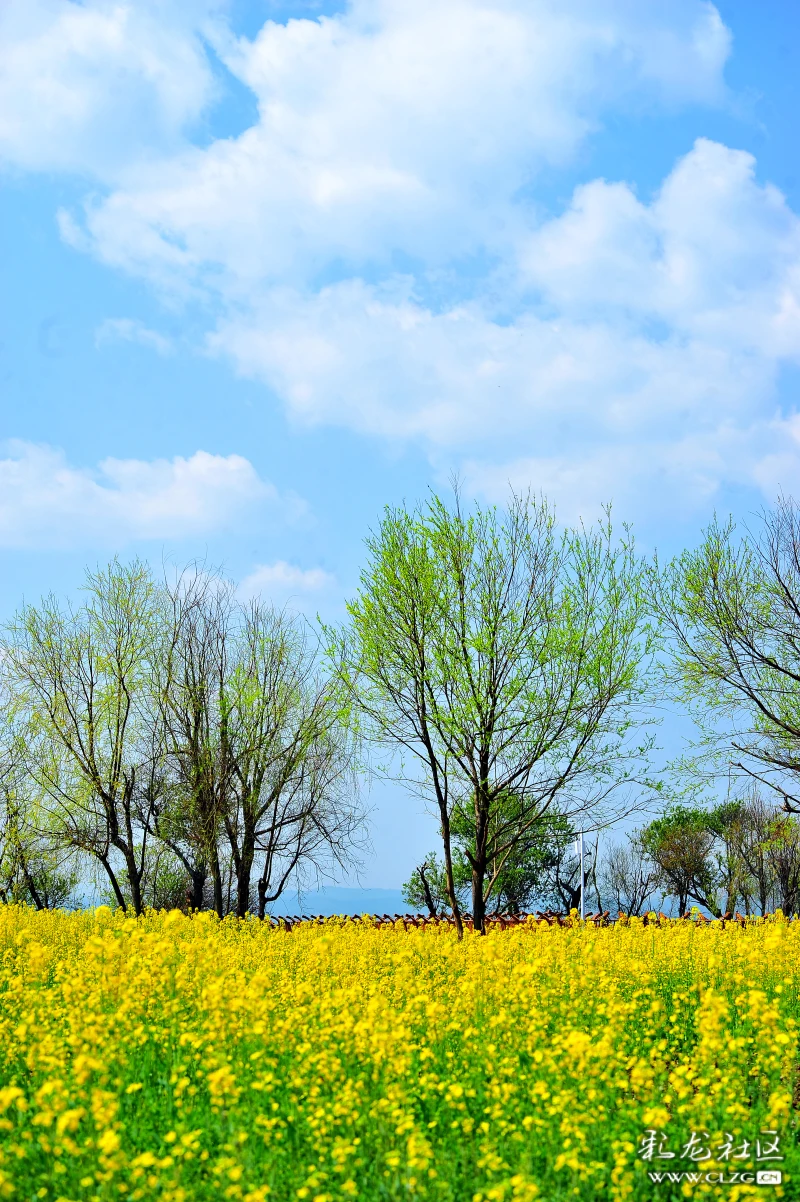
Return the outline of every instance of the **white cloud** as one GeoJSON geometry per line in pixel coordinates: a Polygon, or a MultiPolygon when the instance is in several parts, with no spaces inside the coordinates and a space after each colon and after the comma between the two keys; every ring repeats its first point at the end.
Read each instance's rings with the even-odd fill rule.
{"type": "Polygon", "coordinates": [[[794,414],[787,419],[777,419],[772,426],[773,437],[771,449],[759,457],[753,469],[753,476],[766,495],[772,498],[780,494],[791,496],[800,502],[800,414],[794,414]]]}
{"type": "Polygon", "coordinates": [[[0,163],[28,169],[87,172],[105,179],[116,178],[130,162],[168,151],[181,144],[184,127],[201,113],[213,96],[213,77],[197,31],[215,5],[177,0],[90,0],[5,0],[0,9],[0,163]]]}
{"type": "Polygon", "coordinates": [[[61,451],[48,446],[16,441],[7,444],[7,457],[0,459],[0,545],[8,547],[65,547],[90,544],[118,544],[140,539],[171,539],[210,534],[268,506],[284,510],[293,508],[272,485],[262,480],[250,462],[238,455],[221,456],[198,451],[188,458],[149,461],[108,458],[91,470],[70,465],[61,451]]]}
{"type": "Polygon", "coordinates": [[[384,271],[396,251],[423,259],[428,268],[482,247],[500,253],[519,230],[523,215],[513,198],[544,164],[565,161],[608,109],[643,98],[675,102],[719,99],[730,38],[714,6],[695,0],[672,0],[669,5],[632,5],[625,0],[449,0],[355,0],[337,17],[265,24],[256,40],[217,38],[219,54],[258,98],[260,121],[240,136],[137,167],[136,182],[86,204],[86,233],[100,258],[181,290],[191,281],[249,298],[252,286],[307,282],[333,263],[357,274],[376,262],[384,271]]]}
{"type": "Polygon", "coordinates": [[[578,189],[566,214],[540,228],[526,240],[521,255],[524,277],[561,311],[583,320],[602,319],[616,324],[626,316],[638,321],[661,320],[673,331],[718,345],[736,345],[772,358],[800,355],[800,223],[776,188],[757,184],[753,156],[700,138],[691,153],[679,161],[650,206],[639,202],[630,186],[597,180],[578,189]]]}
{"type": "Polygon", "coordinates": [[[319,567],[306,569],[279,559],[275,563],[259,565],[241,582],[238,592],[245,599],[260,597],[279,606],[287,605],[294,610],[316,612],[320,599],[329,595],[336,585],[336,579],[332,574],[319,567]]]}
{"type": "MultiPolygon", "coordinates": [[[[438,464],[464,463],[476,486],[492,491],[501,477],[539,482],[590,509],[600,495],[681,496],[689,506],[730,480],[770,487],[776,472],[786,472],[787,416],[776,412],[776,381],[800,347],[800,241],[798,221],[776,189],[757,182],[751,156],[702,139],[682,157],[654,197],[639,196],[633,183],[597,179],[578,188],[565,213],[544,221],[535,201],[540,168],[565,162],[611,110],[721,101],[730,37],[713,5],[696,0],[643,4],[614,0],[356,0],[335,17],[266,24],[254,40],[232,38],[218,21],[206,28],[223,60],[258,98],[259,120],[241,135],[198,148],[180,142],[181,131],[211,95],[188,6],[173,2],[160,26],[155,7],[119,5],[52,3],[47,10],[95,31],[128,22],[135,101],[111,102],[107,119],[150,96],[160,122],[144,158],[134,144],[135,174],[109,158],[108,189],[87,199],[83,212],[61,213],[62,233],[72,244],[173,294],[202,293],[218,310],[207,348],[270,387],[298,423],[334,423],[387,439],[420,439],[438,464]],[[168,60],[173,87],[189,81],[180,103],[159,92],[168,60]]],[[[40,60],[57,79],[92,77],[69,37],[61,58],[43,34],[23,40],[30,75],[40,60]]],[[[77,116],[64,145],[91,146],[100,164],[102,138],[77,116]]],[[[145,341],[154,332],[119,323],[105,333],[145,341]]],[[[33,137],[41,165],[48,159],[47,138],[33,137]]]]}
{"type": "Polygon", "coordinates": [[[687,337],[672,329],[652,338],[641,324],[610,321],[585,322],[568,313],[552,318],[524,310],[513,322],[500,324],[477,302],[437,314],[410,298],[400,302],[358,282],[331,287],[314,297],[282,293],[262,305],[255,315],[224,321],[209,343],[214,351],[227,353],[242,373],[261,379],[283,397],[291,415],[310,424],[334,423],[393,439],[421,436],[431,446],[456,450],[532,435],[545,444],[631,434],[639,427],[669,426],[689,420],[707,423],[736,412],[746,412],[759,396],[772,390],[776,358],[727,341],[687,337]]]}
{"type": "Polygon", "coordinates": [[[574,454],[520,457],[501,464],[472,459],[461,465],[465,489],[499,504],[507,500],[509,491],[543,493],[556,506],[559,517],[567,523],[598,518],[609,499],[626,515],[635,515],[637,522],[667,515],[674,520],[687,520],[714,497],[722,480],[742,486],[756,485],[770,501],[781,492],[800,498],[800,424],[797,418],[759,421],[745,428],[726,423],[708,431],[695,430],[669,441],[647,440],[610,443],[595,450],[582,449],[574,454]]]}
{"type": "Polygon", "coordinates": [[[438,312],[416,300],[412,279],[377,286],[349,280],[312,293],[285,290],[268,294],[250,314],[241,310],[223,320],[211,340],[211,349],[228,354],[241,372],[265,380],[300,421],[341,423],[391,439],[421,437],[437,456],[467,454],[475,481],[494,477],[479,470],[474,451],[519,483],[528,469],[536,486],[583,497],[632,495],[633,482],[653,500],[660,494],[643,483],[652,475],[666,504],[678,493],[688,502],[711,495],[723,479],[763,486],[769,475],[761,462],[784,440],[783,427],[775,422],[775,386],[782,364],[800,361],[800,223],[776,188],[756,182],[752,156],[702,139],[677,165],[648,205],[627,185],[596,181],[578,189],[568,210],[520,239],[516,260],[506,263],[504,300],[517,306],[513,320],[499,322],[488,299],[493,281],[485,281],[485,296],[438,312]],[[505,467],[511,442],[517,454],[505,467]]]}
{"type": "Polygon", "coordinates": [[[100,346],[107,342],[124,341],[141,345],[155,351],[162,356],[172,353],[173,347],[172,341],[156,331],[149,329],[136,319],[121,318],[119,319],[105,319],[97,328],[95,332],[95,345],[100,346]]]}

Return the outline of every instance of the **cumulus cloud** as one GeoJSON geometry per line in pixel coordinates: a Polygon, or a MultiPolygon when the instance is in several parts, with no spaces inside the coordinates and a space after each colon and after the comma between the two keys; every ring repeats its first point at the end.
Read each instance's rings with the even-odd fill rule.
{"type": "Polygon", "coordinates": [[[7,444],[6,457],[0,459],[0,545],[7,547],[65,547],[89,544],[119,544],[134,540],[169,539],[210,534],[264,507],[292,508],[272,484],[261,479],[249,460],[237,455],[221,456],[198,451],[190,457],[148,461],[107,458],[91,470],[71,465],[61,451],[49,446],[16,441],[7,444]]]}
{"type": "MultiPolygon", "coordinates": [[[[266,24],[254,39],[234,38],[208,6],[199,9],[217,53],[258,100],[258,119],[248,131],[201,147],[180,142],[179,134],[212,93],[190,8],[174,0],[157,31],[155,7],[48,2],[60,22],[88,21],[83,46],[101,45],[100,28],[128,28],[137,105],[146,91],[160,122],[149,157],[134,150],[136,172],[110,167],[107,187],[60,217],[63,236],[75,246],[172,294],[202,295],[218,312],[206,348],[267,385],[297,423],[336,423],[375,437],[420,440],[437,463],[462,464],[477,488],[492,492],[501,478],[551,489],[591,507],[603,495],[633,494],[654,480],[689,504],[712,495],[724,479],[766,487],[794,467],[791,416],[776,412],[776,382],[800,344],[800,243],[797,218],[776,189],[757,180],[751,155],[702,139],[684,153],[654,196],[640,196],[633,182],[596,179],[579,186],[564,212],[544,220],[536,202],[540,169],[565,162],[612,110],[722,101],[730,36],[714,6],[701,0],[639,5],[622,0],[354,0],[337,16],[266,24]],[[166,62],[191,82],[181,103],[160,92],[166,62]],[[141,66],[144,45],[152,48],[153,68],[141,66]]],[[[91,74],[69,37],[49,73],[91,74]]],[[[103,139],[78,114],[64,145],[99,146],[103,139]]],[[[143,327],[117,322],[103,334],[157,344],[143,327]]],[[[25,34],[23,50],[50,64],[48,38],[25,34]]],[[[32,139],[43,164],[49,152],[44,137],[32,139]]],[[[12,160],[23,134],[7,135],[12,160]]]]}
{"type": "Polygon", "coordinates": [[[737,344],[776,359],[800,354],[800,223],[776,187],[756,183],[754,157],[701,138],[692,151],[679,161],[650,205],[642,203],[629,185],[595,181],[578,189],[566,214],[542,226],[525,241],[521,253],[523,276],[560,310],[585,320],[660,319],[672,330],[716,344],[737,344]]]}
{"type": "Polygon", "coordinates": [[[320,567],[304,569],[283,559],[269,564],[258,565],[239,585],[239,595],[245,599],[260,597],[278,606],[287,605],[294,610],[315,612],[321,598],[327,597],[335,587],[337,581],[333,575],[320,567]]]}
{"type": "Polygon", "coordinates": [[[616,495],[649,476],[664,483],[663,497],[680,493],[687,501],[709,496],[723,479],[762,484],[770,477],[761,461],[783,438],[783,426],[775,420],[775,384],[782,366],[800,360],[800,222],[777,189],[757,182],[753,157],[703,139],[681,159],[648,204],[627,184],[596,181],[579,188],[566,212],[524,235],[506,267],[506,305],[514,297],[514,318],[498,321],[486,294],[438,311],[420,302],[410,278],[374,286],[350,279],[313,293],[285,290],[266,296],[250,314],[240,311],[222,321],[209,344],[283,397],[292,415],[309,423],[335,422],[394,439],[420,437],[436,452],[467,455],[475,481],[495,479],[495,468],[479,471],[470,454],[477,446],[517,483],[529,471],[531,483],[573,495],[616,495]],[[503,449],[512,441],[518,454],[509,463],[503,449]]]}
{"type": "MultiPolygon", "coordinates": [[[[102,259],[157,280],[162,287],[185,287],[188,279],[248,295],[253,285],[309,281],[334,261],[357,273],[376,263],[386,268],[396,251],[423,259],[427,269],[484,246],[499,254],[518,230],[523,216],[512,200],[543,164],[564,162],[608,110],[639,97],[675,102],[719,99],[730,38],[714,6],[694,0],[675,0],[668,5],[632,5],[626,0],[500,0],[488,6],[480,0],[355,0],[337,17],[266,24],[255,39],[218,39],[218,49],[231,71],[255,93],[259,104],[259,122],[239,136],[137,167],[136,182],[86,204],[84,235],[102,259]]],[[[75,220],[62,226],[76,238],[75,220]]]]}
{"type": "Polygon", "coordinates": [[[176,149],[186,128],[209,103],[213,93],[213,77],[197,28],[212,14],[212,4],[173,0],[88,0],[6,0],[0,8],[0,162],[25,169],[64,170],[91,174],[112,180],[133,161],[176,149]]]}

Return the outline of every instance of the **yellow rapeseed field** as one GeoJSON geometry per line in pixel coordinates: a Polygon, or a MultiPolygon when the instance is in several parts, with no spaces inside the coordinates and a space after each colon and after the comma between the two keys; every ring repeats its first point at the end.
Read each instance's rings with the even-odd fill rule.
{"type": "Polygon", "coordinates": [[[152,912],[139,920],[106,910],[69,914],[2,906],[0,915],[0,1196],[13,1199],[84,1200],[131,1199],[343,1202],[406,1199],[488,1202],[597,1198],[800,1197],[795,1084],[798,1068],[800,922],[754,921],[746,927],[692,924],[551,927],[543,923],[457,940],[450,928],[394,929],[338,920],[282,931],[251,921],[152,912]],[[782,1173],[782,1185],[755,1185],[760,1170],[782,1173]]]}

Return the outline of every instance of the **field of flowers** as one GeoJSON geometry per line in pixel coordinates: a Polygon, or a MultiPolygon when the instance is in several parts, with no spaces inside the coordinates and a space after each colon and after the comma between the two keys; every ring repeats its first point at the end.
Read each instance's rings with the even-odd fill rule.
{"type": "Polygon", "coordinates": [[[0,1197],[30,1200],[136,1199],[343,1202],[415,1198],[459,1202],[700,1197],[799,1196],[800,1158],[796,1147],[800,949],[800,923],[777,920],[697,929],[689,920],[655,928],[636,921],[612,927],[530,925],[458,942],[450,928],[389,929],[338,920],[281,931],[251,922],[155,913],[137,920],[102,909],[73,915],[0,906],[0,1197]],[[655,1183],[647,1173],[699,1169],[736,1176],[734,1185],[655,1183]],[[759,1167],[782,1170],[783,1186],[766,1187],[740,1182],[759,1167]]]}

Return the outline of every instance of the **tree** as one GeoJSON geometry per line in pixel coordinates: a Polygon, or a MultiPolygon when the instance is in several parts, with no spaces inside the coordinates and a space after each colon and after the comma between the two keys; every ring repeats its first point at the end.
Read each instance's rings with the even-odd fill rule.
{"type": "Polygon", "coordinates": [[[740,903],[751,913],[754,899],[761,914],[778,905],[789,914],[800,908],[800,822],[777,806],[768,806],[752,787],[742,794],[711,807],[674,805],[641,832],[643,852],[655,862],[659,873],[657,885],[676,898],[682,913],[691,899],[717,916],[734,910],[740,903]]]}
{"type": "MultiPolygon", "coordinates": [[[[487,897],[487,905],[500,912],[522,913],[530,909],[536,900],[556,900],[558,905],[565,905],[565,898],[580,897],[580,881],[573,887],[567,884],[578,871],[577,862],[567,865],[569,848],[576,837],[564,816],[554,810],[528,829],[525,839],[520,840],[494,877],[493,891],[487,897]]],[[[431,852],[403,886],[405,901],[416,907],[426,907],[432,916],[438,916],[448,907],[447,873],[435,854],[431,852]]],[[[472,830],[461,815],[455,815],[451,832],[453,843],[453,874],[459,905],[467,906],[472,884],[472,830]]],[[[506,808],[511,809],[519,804],[515,799],[506,799],[506,808]]],[[[507,812],[503,820],[508,821],[507,812]]]]}
{"type": "Polygon", "coordinates": [[[774,876],[772,860],[770,854],[770,843],[776,814],[775,807],[767,804],[757,788],[750,785],[740,803],[740,821],[738,829],[738,853],[744,867],[744,878],[742,884],[742,901],[747,913],[753,912],[752,901],[756,900],[758,913],[767,914],[774,889],[774,876]]]}
{"type": "Polygon", "coordinates": [[[429,853],[415,869],[410,878],[402,885],[402,895],[407,904],[416,910],[426,908],[431,918],[440,918],[448,906],[448,884],[445,870],[435,853],[429,853]]]}
{"type": "Polygon", "coordinates": [[[142,563],[124,566],[115,560],[107,569],[86,575],[86,601],[78,607],[63,606],[50,596],[37,607],[25,605],[8,628],[2,658],[9,740],[25,752],[22,773],[37,801],[23,807],[7,792],[4,830],[6,863],[13,842],[15,873],[42,897],[27,849],[36,846],[41,868],[45,849],[87,857],[103,870],[117,904],[140,913],[146,904],[204,906],[209,879],[216,913],[247,914],[257,893],[260,916],[293,876],[299,881],[351,865],[358,850],[363,814],[353,772],[355,743],[341,717],[339,681],[326,675],[306,627],[297,619],[255,602],[245,605],[237,599],[234,584],[194,566],[158,586],[142,563]]]}
{"type": "Polygon", "coordinates": [[[740,899],[744,898],[748,889],[749,875],[746,861],[742,854],[747,822],[747,813],[740,799],[732,798],[713,807],[708,817],[708,828],[716,837],[716,879],[720,898],[718,910],[722,913],[733,913],[740,899]]]}
{"type": "Polygon", "coordinates": [[[391,769],[433,801],[440,824],[449,902],[460,934],[462,926],[453,855],[455,828],[471,830],[464,848],[470,866],[473,921],[483,931],[486,907],[504,867],[555,803],[569,816],[599,812],[614,790],[640,772],[647,748],[633,737],[649,679],[651,640],[646,624],[642,573],[627,533],[616,543],[608,519],[594,529],[558,532],[546,502],[514,497],[506,513],[478,507],[467,514],[457,493],[452,509],[435,496],[422,508],[387,510],[378,532],[367,539],[368,561],[344,631],[331,635],[331,651],[351,691],[354,707],[372,740],[398,753],[391,769]]]}
{"type": "Polygon", "coordinates": [[[24,901],[40,910],[60,907],[69,901],[78,881],[74,858],[60,850],[42,827],[41,807],[30,789],[30,781],[21,769],[22,761],[20,750],[11,743],[0,751],[0,898],[3,902],[24,901]]]}
{"type": "Polygon", "coordinates": [[[800,910],[800,825],[793,815],[781,814],[775,816],[771,825],[767,851],[770,867],[773,874],[775,899],[785,914],[794,914],[800,910]]]}
{"type": "Polygon", "coordinates": [[[800,515],[793,500],[781,499],[773,510],[763,511],[755,533],[747,529],[739,536],[732,521],[722,525],[716,521],[706,530],[699,548],[680,555],[663,573],[656,562],[651,576],[653,605],[670,639],[673,656],[669,677],[679,700],[690,705],[703,733],[697,764],[718,775],[737,772],[774,789],[788,810],[800,813],[800,515]]]}
{"type": "MultiPolygon", "coordinates": [[[[536,822],[526,823],[525,816],[528,806],[524,799],[512,792],[498,798],[489,822],[487,845],[489,849],[488,870],[492,883],[486,890],[486,904],[492,903],[494,909],[520,913],[530,908],[536,899],[552,893],[567,850],[574,841],[575,835],[566,816],[559,811],[557,802],[552,803],[536,822]],[[520,835],[503,859],[502,863],[498,863],[497,850],[507,830],[520,830],[520,835]]],[[[461,877],[466,885],[472,885],[472,865],[475,859],[474,828],[462,811],[456,810],[453,828],[461,877]]]]}
{"type": "Polygon", "coordinates": [[[220,844],[225,812],[233,806],[233,766],[227,739],[227,694],[232,616],[236,606],[233,586],[218,577],[193,566],[180,573],[173,583],[166,582],[160,594],[160,649],[154,683],[157,724],[156,744],[160,744],[166,778],[141,817],[153,835],[166,845],[185,869],[189,883],[187,898],[190,909],[204,908],[206,880],[211,877],[214,909],[221,918],[225,910],[220,844]]]}
{"type": "Polygon", "coordinates": [[[107,569],[86,575],[87,601],[79,607],[61,606],[52,595],[38,606],[24,605],[7,629],[3,659],[13,698],[14,721],[22,724],[27,749],[26,769],[42,794],[52,832],[61,844],[93,857],[107,875],[118,904],[127,909],[126,890],[138,915],[142,909],[142,886],[147,850],[147,828],[137,824],[139,805],[137,790],[153,770],[146,709],[149,679],[153,669],[153,582],[147,567],[137,560],[127,567],[114,560],[107,569]]]}
{"type": "Polygon", "coordinates": [[[261,860],[256,884],[258,917],[264,918],[267,904],[278,899],[292,876],[300,888],[313,880],[317,884],[355,866],[365,843],[362,827],[364,816],[353,766],[353,749],[348,740],[346,731],[337,722],[326,730],[318,729],[281,789],[264,790],[259,808],[255,815],[255,846],[261,860]]]}
{"type": "Polygon", "coordinates": [[[255,871],[259,916],[284,890],[290,877],[349,865],[357,847],[362,814],[352,769],[354,748],[340,719],[341,699],[333,681],[322,673],[307,630],[297,618],[257,602],[239,603],[232,586],[213,574],[193,568],[165,589],[168,636],[158,688],[165,761],[175,786],[160,790],[161,801],[152,807],[152,828],[184,865],[191,879],[191,905],[200,908],[206,875],[211,874],[216,913],[224,913],[222,843],[227,844],[239,917],[251,909],[255,871]]]}
{"type": "Polygon", "coordinates": [[[239,609],[232,668],[225,697],[227,754],[231,762],[235,808],[225,813],[225,827],[235,866],[237,886],[237,912],[241,917],[249,910],[252,874],[257,853],[262,855],[262,868],[258,880],[259,911],[262,916],[267,902],[276,899],[300,864],[307,870],[313,861],[319,869],[331,855],[342,868],[350,855],[360,819],[355,780],[352,774],[353,750],[340,721],[341,699],[335,682],[321,672],[308,632],[299,620],[255,601],[239,609]]]}
{"type": "Polygon", "coordinates": [[[601,873],[600,892],[610,902],[610,907],[625,915],[641,915],[647,908],[658,886],[658,867],[646,852],[641,831],[636,831],[628,838],[627,843],[612,847],[605,859],[601,873]]]}
{"type": "Polygon", "coordinates": [[[575,847],[576,833],[568,826],[563,826],[553,840],[552,851],[546,866],[546,872],[540,892],[541,899],[544,904],[569,912],[580,907],[582,892],[585,896],[588,883],[594,881],[596,848],[584,848],[583,876],[581,873],[581,861],[575,847]]]}
{"type": "Polygon", "coordinates": [[[708,808],[675,804],[661,817],[646,827],[641,837],[644,852],[655,862],[659,871],[658,883],[678,900],[679,911],[683,914],[690,898],[717,916],[734,910],[739,900],[747,894],[749,879],[747,864],[742,852],[746,826],[746,811],[741,801],[735,798],[708,808]]]}
{"type": "Polygon", "coordinates": [[[650,823],[642,832],[642,846],[644,851],[657,865],[659,872],[659,886],[677,899],[679,913],[684,914],[690,898],[716,915],[720,913],[717,900],[718,880],[714,855],[716,836],[710,825],[710,814],[701,808],[675,804],[661,817],[650,823]]]}

